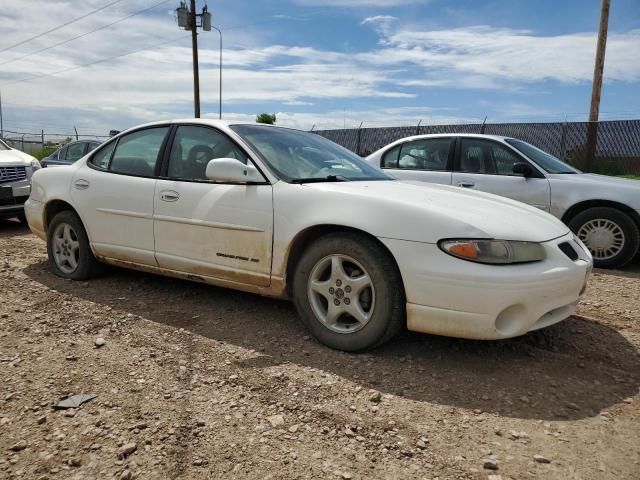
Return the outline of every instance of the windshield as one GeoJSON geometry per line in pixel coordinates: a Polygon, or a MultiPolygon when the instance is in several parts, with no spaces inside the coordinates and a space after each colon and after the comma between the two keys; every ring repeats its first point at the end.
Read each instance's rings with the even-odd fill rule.
{"type": "Polygon", "coordinates": [[[354,153],[318,135],[291,129],[252,125],[235,125],[230,128],[242,137],[264,160],[281,179],[291,183],[301,183],[307,180],[312,181],[346,181],[369,180],[392,180],[386,174],[367,163],[354,153]]]}
{"type": "Polygon", "coordinates": [[[554,174],[572,174],[581,173],[580,171],[563,162],[557,158],[530,144],[520,140],[514,139],[505,139],[506,142],[518,150],[546,171],[546,172],[554,174]]]}
{"type": "Polygon", "coordinates": [[[0,150],[10,150],[10,147],[2,140],[0,140],[0,150]]]}

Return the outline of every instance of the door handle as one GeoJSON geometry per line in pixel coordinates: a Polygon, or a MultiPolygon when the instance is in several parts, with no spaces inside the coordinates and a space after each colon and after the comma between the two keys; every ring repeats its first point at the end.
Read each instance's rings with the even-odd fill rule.
{"type": "Polygon", "coordinates": [[[80,190],[84,190],[88,189],[89,185],[89,181],[83,179],[79,179],[74,182],[74,186],[75,188],[80,190]]]}
{"type": "Polygon", "coordinates": [[[475,187],[475,183],[471,182],[459,182],[457,185],[460,187],[468,188],[472,188],[475,187]]]}
{"type": "Polygon", "coordinates": [[[180,196],[178,192],[172,191],[164,191],[160,193],[160,199],[167,202],[174,202],[178,200],[179,200],[180,196]]]}

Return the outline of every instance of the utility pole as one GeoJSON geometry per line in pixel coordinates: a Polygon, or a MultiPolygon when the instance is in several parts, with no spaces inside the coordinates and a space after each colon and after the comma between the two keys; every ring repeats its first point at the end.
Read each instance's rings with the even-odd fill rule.
{"type": "Polygon", "coordinates": [[[610,7],[610,0],[602,0],[601,7],[600,20],[593,79],[591,102],[590,109],[585,166],[587,170],[590,170],[591,164],[595,160],[597,144],[599,112],[602,86],[608,26],[608,22],[610,7]]]}
{"type": "Polygon", "coordinates": [[[195,0],[190,0],[190,20],[192,39],[193,74],[194,88],[194,114],[195,118],[200,118],[200,103],[199,80],[199,67],[198,56],[197,33],[196,23],[195,0]]]}
{"type": "Polygon", "coordinates": [[[0,93],[0,138],[3,138],[4,136],[3,123],[2,106],[2,102],[1,91],[0,93]]]}
{"type": "Polygon", "coordinates": [[[206,31],[211,31],[211,15],[207,10],[206,6],[202,8],[202,13],[196,14],[196,0],[190,0],[190,7],[188,10],[186,4],[183,0],[176,10],[179,28],[180,27],[191,31],[192,39],[193,72],[194,94],[194,118],[200,118],[200,100],[199,77],[198,46],[197,39],[197,28],[200,27],[206,31]],[[197,19],[200,18],[201,23],[198,25],[197,19]]]}
{"type": "Polygon", "coordinates": [[[222,119],[222,40],[223,42],[222,36],[222,32],[219,28],[212,25],[211,28],[216,30],[220,34],[219,53],[219,119],[222,119]]]}

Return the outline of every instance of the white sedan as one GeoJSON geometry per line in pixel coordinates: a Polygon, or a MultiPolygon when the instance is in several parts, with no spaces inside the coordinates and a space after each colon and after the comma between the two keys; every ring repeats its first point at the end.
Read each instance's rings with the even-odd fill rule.
{"type": "Polygon", "coordinates": [[[356,352],[388,341],[405,323],[409,330],[474,339],[498,339],[516,336],[556,323],[571,315],[585,289],[593,261],[587,249],[563,223],[543,211],[495,196],[444,186],[417,186],[394,180],[342,147],[314,134],[271,126],[192,119],[143,125],[121,133],[71,166],[40,170],[34,175],[32,192],[25,209],[31,230],[46,241],[52,269],[62,277],[81,280],[99,273],[100,262],[293,300],[302,320],[318,340],[333,348],[356,352]]]}
{"type": "Polygon", "coordinates": [[[549,154],[521,140],[501,136],[472,134],[435,134],[409,137],[398,140],[371,154],[366,160],[398,179],[439,183],[492,193],[523,202],[550,213],[565,222],[588,247],[593,256],[596,267],[621,267],[630,262],[640,251],[640,182],[635,180],[583,173],[549,154]]]}

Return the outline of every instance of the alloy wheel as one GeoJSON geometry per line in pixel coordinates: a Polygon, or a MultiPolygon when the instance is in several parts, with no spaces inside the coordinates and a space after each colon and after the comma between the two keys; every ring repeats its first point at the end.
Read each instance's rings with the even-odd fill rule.
{"type": "Polygon", "coordinates": [[[372,317],[375,305],[375,290],[371,276],[362,265],[350,256],[339,254],[326,256],[315,264],[308,279],[307,293],[313,312],[319,321],[327,328],[338,333],[353,333],[363,328],[372,317]]]}

